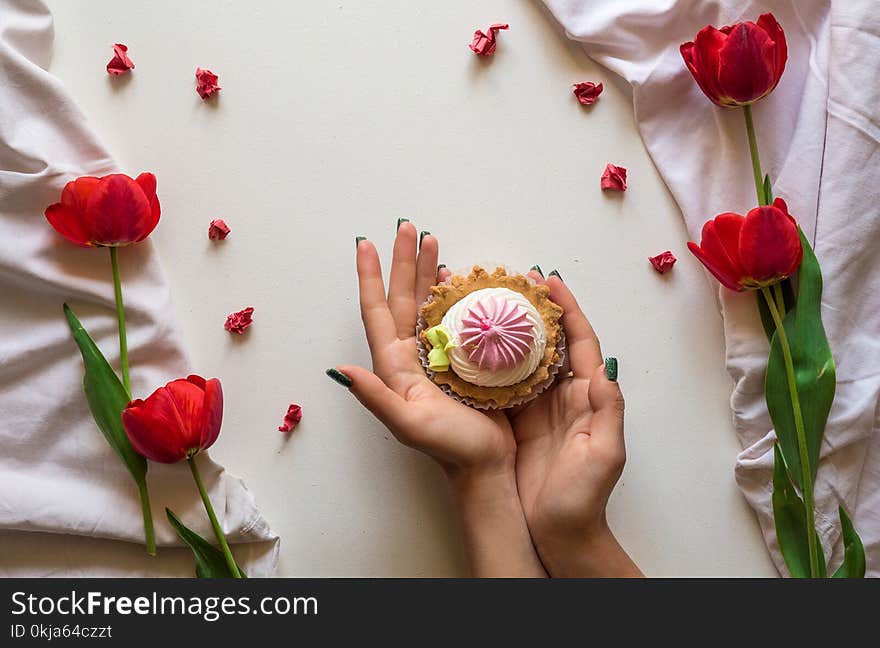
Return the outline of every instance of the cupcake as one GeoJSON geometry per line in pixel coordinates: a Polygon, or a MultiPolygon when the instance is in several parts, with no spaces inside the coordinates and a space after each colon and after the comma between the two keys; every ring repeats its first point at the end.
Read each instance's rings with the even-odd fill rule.
{"type": "Polygon", "coordinates": [[[551,385],[563,359],[564,337],[560,321],[563,310],[549,299],[549,288],[535,283],[525,275],[510,275],[500,266],[491,274],[476,265],[468,276],[455,275],[442,284],[431,288],[431,295],[421,307],[417,330],[420,359],[430,378],[450,395],[469,405],[483,409],[512,407],[529,401],[551,385]]]}

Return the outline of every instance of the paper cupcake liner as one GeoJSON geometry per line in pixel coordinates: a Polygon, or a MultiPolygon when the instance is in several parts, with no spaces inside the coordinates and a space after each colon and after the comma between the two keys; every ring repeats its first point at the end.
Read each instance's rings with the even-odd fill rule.
{"type": "MultiPolygon", "coordinates": [[[[566,347],[566,341],[564,332],[560,327],[560,335],[556,347],[558,358],[556,362],[548,366],[548,378],[533,386],[529,394],[510,400],[503,406],[498,406],[494,400],[483,401],[460,395],[452,389],[450,385],[437,383],[434,378],[436,373],[429,368],[428,354],[429,350],[421,339],[421,334],[427,327],[427,322],[420,314],[416,326],[416,340],[419,359],[427,375],[444,393],[458,401],[473,408],[481,410],[491,410],[508,409],[522,405],[531,401],[550,387],[554,382],[564,362],[566,347]]],[[[493,267],[504,267],[507,273],[516,275],[500,263],[493,267]]],[[[429,295],[428,299],[421,305],[433,302],[433,296],[429,295]]],[[[449,284],[448,280],[437,285],[449,284]]]]}

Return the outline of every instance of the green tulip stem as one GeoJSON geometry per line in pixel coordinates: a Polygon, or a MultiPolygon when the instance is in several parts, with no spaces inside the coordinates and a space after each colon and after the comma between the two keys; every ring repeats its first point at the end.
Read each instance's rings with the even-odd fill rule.
{"type": "Polygon", "coordinates": [[[131,386],[130,381],[126,329],[125,316],[121,285],[118,261],[118,248],[114,246],[109,247],[110,252],[113,275],[115,297],[118,325],[118,330],[120,350],[120,359],[122,374],[122,382],[127,394],[131,399],[131,386]]]}
{"type": "Polygon", "coordinates": [[[145,481],[137,484],[142,507],[146,547],[148,554],[152,556],[156,556],[156,545],[150,501],[148,492],[145,481]]]}
{"type": "Polygon", "coordinates": [[[759,205],[763,205],[767,204],[763,188],[762,174],[753,119],[750,104],[743,107],[751,157],[756,191],[759,205]]]}
{"type": "Polygon", "coordinates": [[[187,458],[187,460],[214,531],[219,542],[228,567],[234,578],[241,578],[241,575],[236,564],[225,536],[216,517],[214,510],[196,464],[196,454],[187,458]]]}
{"type": "MultiPolygon", "coordinates": [[[[806,525],[810,564],[810,573],[813,578],[819,577],[817,539],[815,529],[815,519],[812,476],[809,463],[804,422],[799,397],[796,386],[794,366],[789,342],[778,307],[768,286],[761,289],[776,326],[776,331],[783,354],[798,444],[798,452],[800,460],[801,486],[804,499],[806,525]]],[[[781,290],[777,294],[782,297],[781,290]]]]}

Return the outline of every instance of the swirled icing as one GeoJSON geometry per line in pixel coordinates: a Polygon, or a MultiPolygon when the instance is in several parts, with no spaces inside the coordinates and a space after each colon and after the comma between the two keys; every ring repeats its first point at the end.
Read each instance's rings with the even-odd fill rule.
{"type": "Polygon", "coordinates": [[[542,359],[547,344],[545,324],[538,311],[524,295],[509,289],[498,287],[478,290],[467,295],[452,306],[443,317],[442,324],[449,333],[454,347],[447,352],[452,370],[464,380],[476,385],[490,387],[508,386],[523,380],[533,373],[542,359]]]}
{"type": "Polygon", "coordinates": [[[459,334],[461,346],[469,350],[468,359],[480,368],[495,372],[502,368],[511,369],[520,363],[530,353],[530,345],[534,339],[532,323],[528,321],[526,311],[515,302],[493,294],[479,300],[470,307],[467,314],[462,320],[464,327],[459,334]]]}

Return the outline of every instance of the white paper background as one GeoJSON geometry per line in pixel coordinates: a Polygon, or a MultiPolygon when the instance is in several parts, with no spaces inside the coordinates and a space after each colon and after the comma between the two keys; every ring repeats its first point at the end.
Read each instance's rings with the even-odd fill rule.
{"type": "Polygon", "coordinates": [[[720,317],[700,266],[685,250],[686,233],[680,214],[652,166],[635,129],[628,86],[589,61],[538,2],[380,2],[176,2],[124,3],[108,0],[49,0],[56,17],[56,56],[51,70],[64,81],[105,143],[129,172],[155,171],[164,214],[154,239],[171,283],[176,310],[197,371],[222,378],[226,395],[225,429],[211,454],[246,481],[282,541],[280,574],[302,576],[455,576],[467,571],[442,477],[430,461],[401,446],[343,390],[322,375],[325,368],[341,362],[370,363],[357,312],[353,256],[355,235],[366,235],[388,254],[397,217],[404,216],[440,237],[442,261],[455,268],[486,257],[523,269],[539,262],[546,273],[555,267],[575,290],[603,341],[603,351],[618,356],[627,404],[628,466],[610,505],[610,519],[622,542],[649,575],[775,576],[753,516],[735,487],[732,462],[739,450],[729,414],[730,380],[724,369],[720,317]],[[466,48],[472,32],[500,19],[510,23],[492,60],[479,60],[466,48]],[[104,71],[112,42],[125,42],[138,68],[128,77],[112,81],[104,71]],[[598,177],[607,161],[628,167],[630,189],[622,196],[601,194],[598,177]],[[220,101],[203,105],[194,91],[193,71],[199,65],[220,74],[220,101]],[[226,313],[253,304],[256,322],[246,337],[234,340],[221,328],[226,313]],[[592,110],[579,107],[569,85],[584,80],[603,81],[606,90],[592,110]],[[275,430],[291,400],[304,405],[304,421],[288,442],[275,430]],[[670,248],[681,259],[669,276],[656,276],[645,257],[670,248]],[[224,217],[234,231],[220,246],[208,243],[207,223],[224,217]]]}

